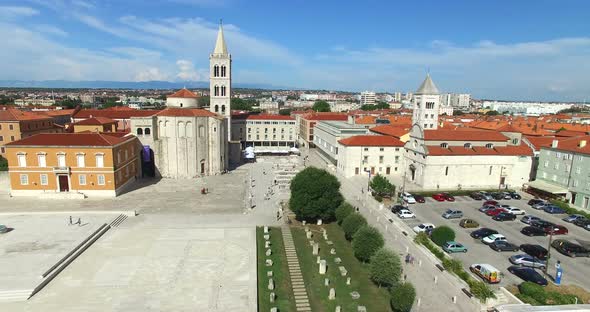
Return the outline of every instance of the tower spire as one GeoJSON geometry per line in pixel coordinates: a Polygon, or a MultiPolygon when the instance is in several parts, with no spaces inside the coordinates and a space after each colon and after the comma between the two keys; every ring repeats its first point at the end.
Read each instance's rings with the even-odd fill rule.
{"type": "Polygon", "coordinates": [[[222,21],[220,18],[220,21],[218,33],[215,48],[213,52],[213,54],[228,54],[226,44],[224,38],[224,37],[222,21]]]}

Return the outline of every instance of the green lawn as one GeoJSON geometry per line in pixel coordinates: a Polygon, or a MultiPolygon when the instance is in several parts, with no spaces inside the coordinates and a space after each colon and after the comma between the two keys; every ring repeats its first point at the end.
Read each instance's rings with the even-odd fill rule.
{"type": "Polygon", "coordinates": [[[266,257],[265,252],[265,245],[263,227],[257,227],[256,231],[257,235],[258,291],[258,311],[263,312],[268,312],[273,307],[278,307],[279,311],[283,312],[296,311],[291,286],[282,236],[281,229],[277,227],[270,228],[271,236],[271,249],[273,252],[270,257],[266,257]],[[267,271],[273,270],[273,278],[275,283],[275,287],[274,291],[277,297],[274,303],[270,303],[270,290],[268,290],[268,282],[267,271]],[[272,259],[273,263],[272,267],[265,267],[265,259],[272,259]]]}
{"type": "Polygon", "coordinates": [[[328,267],[326,275],[320,275],[317,260],[317,256],[313,256],[311,247],[306,237],[303,227],[295,226],[291,227],[302,271],[305,280],[311,306],[313,311],[323,311],[330,312],[334,311],[336,306],[340,305],[343,311],[356,311],[358,305],[365,305],[368,311],[377,311],[384,312],[391,311],[388,291],[384,288],[378,288],[369,278],[368,265],[359,262],[354,256],[351,244],[344,237],[344,233],[336,223],[322,225],[328,232],[328,239],[332,241],[333,245],[329,246],[323,238],[321,230],[322,226],[310,225],[310,228],[314,234],[313,239],[320,244],[320,257],[327,260],[328,267]],[[329,291],[332,286],[336,290],[336,300],[328,300],[329,291]],[[349,275],[342,277],[337,266],[345,266],[349,275]],[[357,290],[360,294],[360,299],[356,300],[351,299],[350,292],[357,290]],[[324,278],[330,278],[330,286],[324,286],[324,278]],[[336,264],[333,259],[339,256],[342,260],[341,264],[336,264]],[[336,255],[330,255],[330,248],[336,248],[336,255]],[[346,277],[351,277],[351,285],[346,285],[346,277]]]}

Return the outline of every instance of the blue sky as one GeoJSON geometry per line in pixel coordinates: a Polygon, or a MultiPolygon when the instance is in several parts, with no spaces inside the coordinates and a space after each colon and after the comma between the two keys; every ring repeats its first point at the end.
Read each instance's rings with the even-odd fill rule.
{"type": "Polygon", "coordinates": [[[173,81],[208,80],[208,56],[214,45],[219,19],[223,19],[227,44],[234,61],[233,82],[270,84],[278,86],[338,90],[412,91],[418,87],[428,69],[441,90],[447,92],[468,92],[479,98],[577,101],[590,100],[590,2],[582,0],[552,1],[505,0],[491,1],[476,0],[420,1],[316,1],[190,0],[19,0],[0,0],[0,36],[4,44],[0,52],[0,80],[100,80],[133,81],[164,80],[173,81]]]}

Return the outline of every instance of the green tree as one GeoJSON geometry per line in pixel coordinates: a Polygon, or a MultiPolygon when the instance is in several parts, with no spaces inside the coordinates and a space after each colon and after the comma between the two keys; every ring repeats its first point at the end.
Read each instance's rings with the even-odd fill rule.
{"type": "Polygon", "coordinates": [[[415,300],[416,293],[415,289],[412,284],[408,283],[403,283],[395,286],[390,289],[391,297],[391,306],[394,312],[410,312],[415,300]]]}
{"type": "Polygon", "coordinates": [[[453,112],[453,116],[461,116],[466,114],[463,111],[459,110],[454,110],[453,112]]]}
{"type": "Polygon", "coordinates": [[[7,159],[1,156],[0,157],[0,171],[7,171],[8,169],[8,163],[7,159]]]}
{"type": "Polygon", "coordinates": [[[232,110],[237,110],[252,111],[253,107],[253,105],[252,101],[245,100],[240,98],[231,98],[231,102],[230,105],[232,110]]]}
{"type": "Polygon", "coordinates": [[[289,116],[293,110],[294,109],[288,108],[286,109],[280,109],[279,112],[280,115],[289,116]]]}
{"type": "Polygon", "coordinates": [[[317,112],[330,112],[330,106],[328,102],[321,100],[317,100],[312,107],[312,111],[313,110],[317,112]]]}
{"type": "Polygon", "coordinates": [[[370,259],[370,279],[379,286],[391,287],[399,282],[402,272],[401,262],[399,256],[393,252],[385,248],[381,248],[370,259]]]}
{"type": "Polygon", "coordinates": [[[391,183],[390,183],[388,179],[381,175],[377,174],[373,178],[370,183],[370,187],[377,195],[382,196],[391,196],[394,194],[395,190],[395,186],[391,183]]]}
{"type": "Polygon", "coordinates": [[[486,111],[485,115],[490,116],[495,116],[500,114],[499,112],[494,110],[491,110],[487,112],[486,111]]]}
{"type": "Polygon", "coordinates": [[[384,239],[382,235],[376,228],[366,225],[358,230],[353,236],[352,246],[355,256],[358,259],[364,262],[368,262],[375,253],[384,246],[384,239]]]}
{"type": "MultiPolygon", "coordinates": [[[[210,97],[208,96],[202,96],[197,99],[198,105],[201,107],[206,107],[210,106],[210,97]]],[[[230,105],[231,107],[231,103],[230,101],[230,105]]]]}
{"type": "Polygon", "coordinates": [[[354,212],[354,207],[350,204],[347,202],[343,201],[341,205],[336,209],[335,213],[335,217],[337,221],[338,224],[341,225],[345,218],[349,215],[354,212]]]}
{"type": "Polygon", "coordinates": [[[367,220],[361,215],[357,213],[352,213],[346,217],[342,223],[342,228],[345,234],[346,239],[351,240],[357,231],[363,226],[367,224],[367,220]]]}
{"type": "Polygon", "coordinates": [[[74,99],[66,98],[60,101],[56,101],[56,105],[68,109],[72,109],[76,107],[82,103],[80,99],[74,99]]]}
{"type": "Polygon", "coordinates": [[[431,234],[431,240],[440,247],[448,241],[453,241],[455,238],[455,233],[450,227],[446,226],[441,226],[434,229],[431,234]]]}
{"type": "Polygon", "coordinates": [[[379,101],[375,104],[375,108],[378,109],[389,109],[390,107],[390,106],[387,102],[383,101],[379,101]]]}
{"type": "Polygon", "coordinates": [[[342,203],[343,198],[339,190],[340,184],[336,177],[324,170],[313,167],[308,167],[297,174],[293,179],[290,186],[291,192],[291,197],[289,201],[290,208],[295,214],[299,220],[310,220],[321,219],[327,221],[333,220],[335,216],[335,210],[342,203]]]}

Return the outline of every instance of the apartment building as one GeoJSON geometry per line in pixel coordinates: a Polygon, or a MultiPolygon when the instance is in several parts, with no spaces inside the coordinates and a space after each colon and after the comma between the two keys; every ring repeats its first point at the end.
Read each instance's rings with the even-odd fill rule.
{"type": "Polygon", "coordinates": [[[68,195],[67,193],[89,196],[102,196],[113,197],[119,194],[132,184],[139,175],[141,166],[140,155],[141,145],[137,137],[130,135],[126,136],[101,133],[42,133],[6,144],[6,154],[8,159],[11,196],[38,196],[42,194],[50,196],[68,195]]]}
{"type": "Polygon", "coordinates": [[[244,147],[250,146],[254,147],[254,152],[274,152],[287,151],[296,145],[297,135],[297,127],[295,119],[291,116],[275,115],[264,115],[249,115],[245,121],[245,142],[244,147]]]}
{"type": "Polygon", "coordinates": [[[63,132],[63,127],[58,126],[53,123],[53,118],[45,114],[22,111],[15,109],[7,109],[5,110],[0,110],[0,156],[6,157],[5,145],[11,142],[19,140],[40,133],[59,133],[63,132]]]}
{"type": "Polygon", "coordinates": [[[396,175],[400,176],[403,168],[404,152],[404,143],[398,139],[390,136],[374,135],[358,135],[338,140],[337,170],[342,173],[345,177],[351,177],[356,175],[379,174],[388,177],[396,175]]]}
{"type": "Polygon", "coordinates": [[[296,116],[296,123],[298,126],[298,137],[297,139],[300,146],[306,147],[314,147],[314,128],[316,124],[320,121],[348,121],[348,116],[344,113],[328,113],[312,112],[314,113],[298,114],[296,116]]]}
{"type": "Polygon", "coordinates": [[[338,142],[339,140],[353,136],[369,134],[369,130],[362,125],[359,125],[342,121],[319,121],[315,127],[313,144],[317,147],[317,151],[335,165],[337,164],[338,156],[339,152],[338,147],[339,146],[338,142]]]}
{"type": "Polygon", "coordinates": [[[376,96],[375,92],[365,91],[360,93],[360,104],[363,105],[374,105],[376,102],[376,96]]]}

